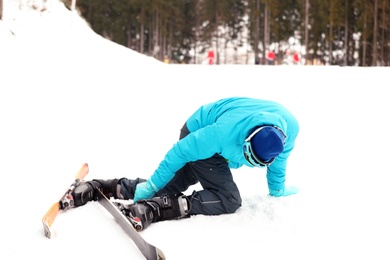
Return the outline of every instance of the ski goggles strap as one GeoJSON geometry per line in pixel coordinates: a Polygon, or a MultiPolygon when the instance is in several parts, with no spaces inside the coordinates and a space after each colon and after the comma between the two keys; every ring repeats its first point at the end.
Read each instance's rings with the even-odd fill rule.
{"type": "MultiPolygon", "coordinates": [[[[266,162],[257,157],[253,151],[252,147],[251,142],[250,142],[253,137],[254,136],[264,128],[265,127],[260,127],[254,131],[245,141],[243,147],[244,156],[247,161],[252,165],[256,167],[267,167],[273,163],[275,159],[275,157],[270,160],[266,161],[266,162]]],[[[274,126],[276,129],[280,131],[284,138],[284,143],[285,145],[286,136],[284,132],[278,127],[274,126]]]]}

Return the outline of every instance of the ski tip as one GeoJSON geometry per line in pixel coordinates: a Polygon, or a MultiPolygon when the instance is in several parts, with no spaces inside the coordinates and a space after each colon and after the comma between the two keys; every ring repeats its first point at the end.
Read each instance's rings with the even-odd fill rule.
{"type": "Polygon", "coordinates": [[[48,224],[43,222],[44,232],[45,236],[50,239],[51,237],[51,232],[49,226],[47,225],[48,224]]]}
{"type": "Polygon", "coordinates": [[[47,212],[42,219],[43,226],[44,228],[44,232],[46,237],[51,238],[51,233],[50,229],[57,215],[59,214],[60,210],[60,202],[55,202],[47,212]]]}
{"type": "Polygon", "coordinates": [[[76,175],[76,179],[83,179],[89,172],[89,167],[87,163],[84,163],[77,174],[76,175]]]}
{"type": "Polygon", "coordinates": [[[166,258],[163,252],[158,248],[156,248],[156,250],[157,260],[165,260],[166,258]]]}

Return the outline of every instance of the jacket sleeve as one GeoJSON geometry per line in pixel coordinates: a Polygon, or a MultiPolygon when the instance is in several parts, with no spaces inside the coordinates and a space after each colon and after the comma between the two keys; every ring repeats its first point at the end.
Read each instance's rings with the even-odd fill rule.
{"type": "Polygon", "coordinates": [[[285,178],[286,174],[287,160],[290,154],[293,149],[295,144],[295,140],[298,134],[299,130],[299,126],[296,120],[294,120],[288,124],[287,138],[286,143],[284,150],[280,155],[276,157],[275,161],[269,166],[267,170],[267,174],[268,188],[274,190],[281,190],[285,188],[285,178]]]}
{"type": "Polygon", "coordinates": [[[217,125],[213,124],[200,129],[188,135],[174,144],[172,148],[168,151],[163,160],[150,178],[160,191],[163,187],[174,177],[175,173],[187,163],[208,158],[215,154],[220,152],[220,136],[217,125]]]}

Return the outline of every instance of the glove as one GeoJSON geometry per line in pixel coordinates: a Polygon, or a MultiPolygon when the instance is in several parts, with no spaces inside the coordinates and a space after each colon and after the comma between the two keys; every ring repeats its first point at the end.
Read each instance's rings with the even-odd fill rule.
{"type": "Polygon", "coordinates": [[[140,183],[136,186],[136,190],[134,196],[134,202],[135,204],[138,200],[149,199],[153,197],[155,193],[159,191],[159,190],[151,180],[149,179],[148,181],[140,183]]]}
{"type": "Polygon", "coordinates": [[[281,190],[274,190],[270,189],[269,191],[271,196],[277,197],[293,195],[300,191],[299,190],[298,188],[292,186],[288,186],[281,190]]]}

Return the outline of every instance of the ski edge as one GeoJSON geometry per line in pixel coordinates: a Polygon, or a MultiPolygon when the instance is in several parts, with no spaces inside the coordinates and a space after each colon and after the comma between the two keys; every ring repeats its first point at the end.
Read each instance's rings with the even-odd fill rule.
{"type": "Polygon", "coordinates": [[[135,229],[131,223],[123,213],[99,190],[100,194],[98,202],[112,215],[125,232],[131,239],[141,252],[145,256],[147,260],[166,260],[164,253],[158,248],[152,245],[145,240],[140,235],[135,229]]]}

